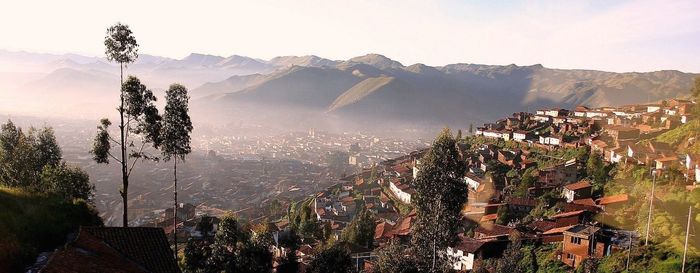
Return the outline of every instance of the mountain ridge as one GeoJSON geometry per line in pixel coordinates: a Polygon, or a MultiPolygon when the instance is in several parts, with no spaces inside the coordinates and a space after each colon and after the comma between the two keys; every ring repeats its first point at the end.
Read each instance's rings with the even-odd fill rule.
{"type": "MultiPolygon", "coordinates": [[[[193,53],[179,60],[144,54],[134,63],[127,66],[126,75],[138,75],[145,84],[155,91],[164,90],[172,83],[178,82],[187,86],[193,99],[194,117],[199,111],[227,122],[233,117],[249,117],[252,121],[261,117],[260,113],[265,108],[269,120],[286,120],[285,124],[302,124],[310,120],[354,120],[361,124],[378,122],[404,124],[440,124],[460,126],[473,122],[484,121],[500,117],[504,111],[513,112],[542,107],[572,107],[580,104],[594,107],[598,106],[643,103],[673,97],[683,97],[688,93],[692,79],[699,75],[672,70],[622,73],[581,69],[556,69],[537,64],[524,66],[457,63],[440,66],[431,66],[419,63],[407,65],[380,54],[368,54],[343,60],[331,60],[314,55],[296,56],[281,56],[265,60],[238,55],[226,57],[208,54],[193,53]]],[[[104,58],[88,57],[72,54],[37,54],[0,50],[0,66],[31,70],[0,77],[0,86],[20,86],[13,95],[21,97],[16,101],[32,101],[32,97],[22,98],[22,94],[36,94],[52,90],[52,100],[67,100],[48,105],[44,110],[50,113],[57,112],[56,105],[61,105],[61,109],[81,109],[68,99],[71,92],[85,95],[81,105],[88,105],[97,112],[105,106],[89,103],[87,98],[109,100],[101,94],[114,90],[114,82],[118,81],[118,65],[108,62],[104,58]],[[24,88],[31,88],[35,92],[26,93],[24,88]]]]}

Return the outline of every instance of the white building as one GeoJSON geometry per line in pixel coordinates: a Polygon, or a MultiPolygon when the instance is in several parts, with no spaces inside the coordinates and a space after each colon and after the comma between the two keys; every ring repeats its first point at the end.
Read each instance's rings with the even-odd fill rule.
{"type": "Polygon", "coordinates": [[[421,164],[419,159],[415,160],[415,163],[412,169],[413,180],[414,179],[416,179],[419,173],[419,168],[421,164]]]}
{"type": "Polygon", "coordinates": [[[551,117],[546,115],[542,115],[538,114],[533,116],[533,120],[540,122],[547,122],[551,120],[551,117]]]}
{"type": "Polygon", "coordinates": [[[547,109],[549,110],[545,110],[544,115],[550,116],[553,117],[557,117],[561,115],[562,115],[562,109],[547,109]]]}
{"type": "Polygon", "coordinates": [[[479,253],[481,248],[486,242],[478,240],[471,238],[461,238],[461,242],[460,242],[454,247],[448,247],[446,253],[450,258],[453,265],[453,269],[459,271],[471,271],[473,268],[477,253],[479,253]]]}
{"type": "Polygon", "coordinates": [[[503,134],[501,132],[493,130],[487,130],[482,132],[484,137],[497,138],[503,138],[503,134]]]}
{"type": "Polygon", "coordinates": [[[414,191],[410,186],[411,185],[403,184],[399,183],[401,182],[396,181],[392,181],[389,185],[390,189],[395,196],[402,202],[408,204],[412,203],[411,202],[411,198],[412,194],[414,191]]]}
{"type": "Polygon", "coordinates": [[[515,141],[522,142],[526,140],[527,138],[527,132],[523,131],[516,131],[514,132],[513,133],[513,138],[515,141]]]}
{"type": "Polygon", "coordinates": [[[602,111],[588,111],[590,112],[586,112],[585,117],[591,118],[594,117],[606,117],[607,115],[607,113],[602,111]]]}
{"type": "Polygon", "coordinates": [[[553,136],[549,136],[545,137],[544,136],[540,136],[539,138],[539,142],[542,144],[548,145],[552,145],[556,146],[561,145],[561,138],[553,136]]]}
{"type": "Polygon", "coordinates": [[[468,173],[463,178],[469,189],[476,191],[479,186],[483,183],[483,179],[473,174],[469,173],[468,173]]]}
{"type": "Polygon", "coordinates": [[[660,110],[661,108],[661,106],[659,105],[648,105],[647,108],[647,112],[651,113],[652,112],[656,112],[660,110]]]}

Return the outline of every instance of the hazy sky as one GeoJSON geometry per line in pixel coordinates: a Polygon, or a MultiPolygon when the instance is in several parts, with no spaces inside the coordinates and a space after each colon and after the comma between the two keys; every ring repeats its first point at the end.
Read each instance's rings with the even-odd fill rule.
{"type": "Polygon", "coordinates": [[[418,62],[430,65],[441,65],[458,62],[526,65],[540,63],[548,67],[598,69],[616,71],[646,71],[664,69],[674,69],[700,73],[700,0],[582,1],[537,1],[399,0],[395,1],[373,0],[331,0],[167,1],[139,0],[101,1],[91,0],[57,1],[22,0],[3,3],[0,12],[0,48],[6,49],[58,53],[70,52],[101,56],[103,51],[102,40],[107,27],[117,21],[129,24],[135,32],[142,53],[181,58],[192,52],[215,54],[225,56],[236,54],[266,59],[276,56],[313,54],[334,59],[343,59],[368,53],[380,53],[409,65],[418,62]]]}

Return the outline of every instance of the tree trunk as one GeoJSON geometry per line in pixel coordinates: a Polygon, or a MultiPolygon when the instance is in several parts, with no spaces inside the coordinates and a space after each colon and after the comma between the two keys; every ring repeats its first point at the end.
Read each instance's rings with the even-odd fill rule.
{"type": "Polygon", "coordinates": [[[173,230],[174,236],[174,243],[175,255],[176,261],[177,259],[177,254],[178,250],[177,241],[177,213],[178,209],[177,192],[177,154],[174,159],[174,172],[173,170],[174,176],[174,199],[175,203],[174,212],[174,226],[173,230]]]}
{"type": "Polygon", "coordinates": [[[123,227],[128,227],[128,197],[127,199],[128,188],[129,180],[128,182],[127,164],[126,151],[125,138],[125,134],[124,111],[125,113],[124,104],[124,92],[122,87],[123,83],[123,65],[124,64],[120,63],[120,99],[121,101],[119,109],[120,117],[120,127],[121,140],[121,154],[122,188],[121,195],[123,203],[123,227]]]}

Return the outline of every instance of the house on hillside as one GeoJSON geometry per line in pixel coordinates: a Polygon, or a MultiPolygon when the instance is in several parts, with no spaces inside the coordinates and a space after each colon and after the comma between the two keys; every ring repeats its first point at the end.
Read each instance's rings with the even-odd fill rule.
{"type": "Polygon", "coordinates": [[[565,109],[555,108],[551,108],[553,109],[545,109],[537,110],[536,113],[538,115],[542,115],[551,117],[555,117],[564,116],[568,115],[569,111],[565,109]]]}
{"type": "Polygon", "coordinates": [[[563,163],[553,166],[545,168],[538,170],[538,182],[547,185],[562,185],[562,184],[575,182],[577,178],[577,163],[575,159],[571,159],[563,163]]]}
{"type": "Polygon", "coordinates": [[[647,105],[646,108],[648,113],[651,113],[659,111],[662,107],[662,105],[656,104],[649,104],[651,105],[647,105]]]}
{"type": "Polygon", "coordinates": [[[494,138],[503,138],[503,132],[495,130],[487,130],[483,131],[483,137],[494,138]]]}
{"type": "Polygon", "coordinates": [[[563,232],[563,240],[561,261],[572,267],[578,267],[582,261],[589,257],[593,257],[600,258],[608,255],[612,252],[611,236],[606,236],[599,227],[588,225],[576,225],[563,232]]]}
{"type": "Polygon", "coordinates": [[[537,206],[538,202],[536,199],[523,198],[519,197],[511,197],[506,200],[507,207],[508,205],[508,210],[511,211],[523,213],[528,213],[537,206]]]}
{"type": "MultiPolygon", "coordinates": [[[[195,217],[196,206],[193,205],[189,203],[179,203],[178,206],[177,217],[179,221],[183,221],[191,219],[195,217]]],[[[168,218],[172,217],[174,213],[174,208],[171,207],[166,209],[163,217],[168,218]]]]}
{"type": "Polygon", "coordinates": [[[496,224],[492,224],[484,223],[478,226],[474,231],[474,238],[480,239],[491,238],[495,238],[506,239],[515,228],[496,224]]]}
{"type": "Polygon", "coordinates": [[[612,137],[615,141],[634,140],[638,140],[640,137],[640,129],[626,126],[621,126],[613,125],[611,126],[606,126],[604,129],[605,132],[612,137]]]}
{"type": "Polygon", "coordinates": [[[685,175],[689,178],[694,178],[697,183],[700,183],[700,154],[686,154],[685,163],[686,170],[687,172],[685,175]]]}
{"type": "Polygon", "coordinates": [[[518,130],[513,132],[513,140],[520,142],[524,142],[532,138],[532,134],[529,132],[521,130],[518,130]]]}
{"type": "Polygon", "coordinates": [[[616,195],[606,196],[601,198],[596,201],[597,204],[603,211],[608,212],[618,209],[622,207],[628,202],[629,198],[630,197],[626,194],[620,194],[616,195]]]}
{"type": "Polygon", "coordinates": [[[463,179],[467,185],[470,190],[475,191],[482,185],[484,184],[484,178],[472,173],[466,173],[463,179]]]}
{"type": "Polygon", "coordinates": [[[66,246],[55,251],[46,259],[39,260],[28,272],[63,273],[61,272],[114,273],[120,272],[166,273],[181,272],[177,264],[163,229],[148,227],[81,227],[75,239],[69,242],[66,246]]]}
{"type": "Polygon", "coordinates": [[[473,269],[476,256],[479,256],[481,248],[485,245],[486,241],[465,237],[460,237],[460,242],[453,247],[448,247],[446,253],[451,259],[453,266],[452,266],[454,270],[463,271],[469,271],[473,269]]]}
{"type": "Polygon", "coordinates": [[[679,165],[679,159],[677,156],[673,155],[674,156],[668,156],[660,158],[658,158],[654,161],[655,163],[655,168],[661,170],[669,168],[669,167],[679,165]]]}
{"type": "Polygon", "coordinates": [[[389,184],[389,187],[391,191],[400,201],[404,203],[409,204],[411,203],[411,198],[415,191],[409,184],[405,184],[401,183],[398,179],[392,179],[389,184]]]}
{"type": "Polygon", "coordinates": [[[562,145],[563,141],[563,137],[560,135],[552,135],[548,136],[539,136],[539,143],[544,145],[548,145],[557,146],[562,145]]]}
{"type": "Polygon", "coordinates": [[[564,186],[562,194],[568,203],[574,202],[574,200],[584,199],[591,198],[592,192],[592,186],[587,180],[583,180],[578,182],[570,184],[564,186]]]}

